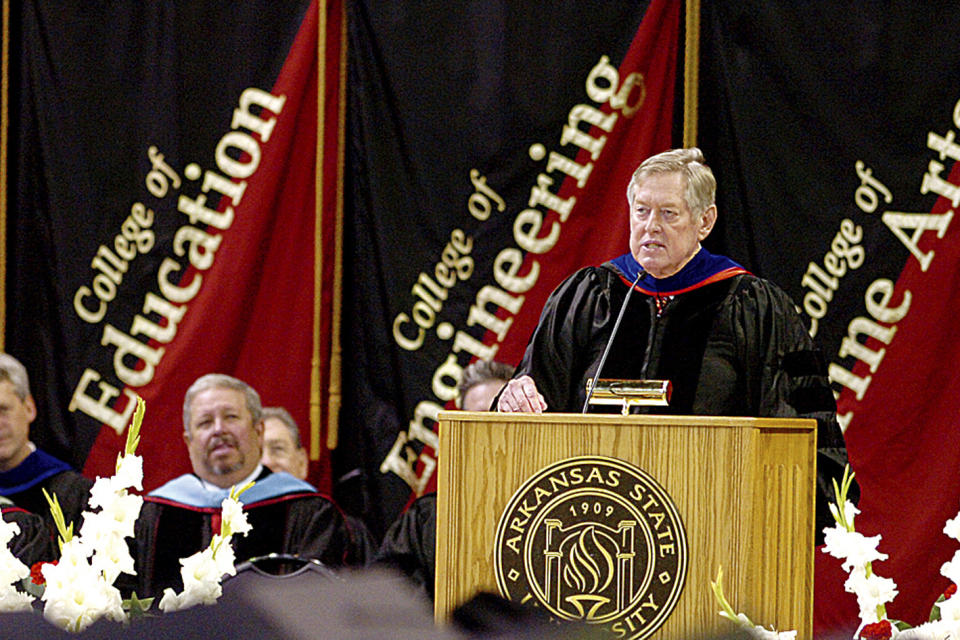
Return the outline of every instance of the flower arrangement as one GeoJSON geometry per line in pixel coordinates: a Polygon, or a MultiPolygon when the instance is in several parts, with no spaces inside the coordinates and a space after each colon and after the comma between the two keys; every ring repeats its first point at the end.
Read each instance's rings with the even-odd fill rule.
{"type": "MultiPolygon", "coordinates": [[[[860,625],[854,634],[855,640],[889,640],[895,636],[900,640],[937,640],[960,637],[960,596],[955,595],[960,581],[960,549],[955,553],[952,559],[941,566],[941,574],[950,579],[953,584],[933,606],[929,621],[914,628],[902,621],[889,619],[885,605],[894,599],[898,592],[894,580],[873,573],[872,562],[887,559],[888,555],[879,551],[880,535],[867,537],[855,530],[855,517],[860,511],[846,498],[854,476],[847,465],[839,487],[834,480],[835,504],[829,505],[836,525],[824,529],[825,537],[824,552],[843,561],[842,568],[850,574],[844,585],[845,591],[856,595],[859,609],[860,625]]],[[[743,613],[736,613],[723,594],[721,585],[722,569],[716,581],[710,584],[721,607],[720,615],[731,620],[753,637],[761,640],[794,639],[797,632],[775,632],[754,624],[743,613]]],[[[943,532],[951,538],[960,541],[960,514],[946,522],[943,532]]]]}
{"type": "MultiPolygon", "coordinates": [[[[58,531],[61,556],[58,562],[44,563],[38,568],[43,580],[37,580],[37,570],[32,571],[15,558],[8,548],[8,542],[20,531],[17,524],[0,521],[0,612],[30,609],[33,605],[33,594],[39,593],[45,619],[66,630],[78,633],[100,618],[123,622],[150,609],[153,599],[139,600],[134,592],[130,600],[123,600],[114,583],[121,573],[134,574],[134,563],[126,539],[134,537],[134,527],[144,500],[141,496],[129,493],[130,489],[142,490],[143,460],[136,454],[145,405],[139,397],[123,453],[118,455],[115,475],[97,479],[90,491],[89,505],[93,511],[84,511],[81,531],[74,536],[73,523],[67,523],[56,497],[45,493],[58,531]],[[15,584],[22,584],[28,593],[19,592],[15,584]],[[42,590],[35,587],[42,581],[42,590]]],[[[223,513],[221,534],[214,537],[209,548],[181,561],[184,590],[180,595],[167,588],[160,605],[161,610],[168,611],[216,602],[221,594],[220,581],[224,575],[235,573],[233,552],[230,542],[232,535],[246,533],[250,528],[238,498],[252,483],[239,490],[234,488],[222,504],[223,513]]]]}
{"type": "Polygon", "coordinates": [[[850,574],[844,585],[845,591],[856,595],[861,623],[855,634],[856,638],[875,639],[890,638],[894,632],[894,627],[902,628],[904,623],[887,618],[886,604],[894,599],[898,593],[894,581],[875,574],[872,569],[872,561],[887,559],[888,555],[878,550],[881,535],[867,537],[856,531],[854,520],[859,511],[847,498],[848,492],[854,476],[847,465],[840,486],[834,481],[836,503],[829,506],[836,524],[832,527],[825,528],[824,546],[823,551],[843,561],[842,568],[850,574]]]}
{"type": "Polygon", "coordinates": [[[230,496],[221,503],[222,514],[221,533],[214,536],[208,548],[181,560],[181,575],[185,590],[178,594],[171,588],[166,589],[159,605],[160,609],[165,612],[188,608],[193,606],[214,604],[222,593],[221,580],[224,575],[235,575],[235,556],[230,541],[234,534],[244,535],[251,529],[237,497],[254,484],[250,483],[238,491],[231,489],[230,496]]]}

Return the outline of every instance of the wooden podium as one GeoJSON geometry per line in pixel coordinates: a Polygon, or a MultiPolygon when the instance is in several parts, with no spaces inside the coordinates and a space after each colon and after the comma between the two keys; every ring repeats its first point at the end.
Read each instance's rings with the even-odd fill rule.
{"type": "Polygon", "coordinates": [[[722,566],[724,591],[734,608],[758,624],[797,631],[800,639],[812,638],[816,422],[812,420],[681,416],[625,416],[606,414],[507,414],[446,411],[439,414],[439,436],[435,610],[439,621],[480,590],[504,594],[514,600],[527,600],[573,620],[580,613],[611,630],[611,637],[689,638],[730,634],[733,624],[720,617],[710,584],[722,566]],[[671,503],[681,523],[672,529],[667,516],[671,503]],[[634,479],[634,468],[652,481],[634,479]],[[534,586],[513,589],[525,579],[534,586]]]}

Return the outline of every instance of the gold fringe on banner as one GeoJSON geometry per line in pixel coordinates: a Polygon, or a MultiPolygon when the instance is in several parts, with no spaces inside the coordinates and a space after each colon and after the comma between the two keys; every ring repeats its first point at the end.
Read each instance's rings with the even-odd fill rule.
{"type": "Polygon", "coordinates": [[[686,0],[684,75],[684,105],[683,146],[688,148],[696,146],[697,140],[698,82],[699,64],[700,16],[700,0],[686,0]]]}

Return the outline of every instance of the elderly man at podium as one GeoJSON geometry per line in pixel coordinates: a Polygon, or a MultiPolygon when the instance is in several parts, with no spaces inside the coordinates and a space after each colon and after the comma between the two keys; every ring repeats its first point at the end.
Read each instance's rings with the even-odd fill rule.
{"type": "Polygon", "coordinates": [[[717,222],[716,181],[699,148],[675,149],[648,158],[635,171],[627,189],[630,231],[629,252],[601,265],[582,269],[567,278],[550,296],[515,375],[497,399],[498,411],[540,412],[544,411],[579,412],[586,409],[587,381],[593,377],[669,380],[674,391],[668,407],[655,407],[657,413],[763,417],[804,417],[817,419],[818,478],[817,537],[832,520],[827,505],[832,498],[831,477],[839,478],[848,459],[823,356],[815,348],[790,297],[772,282],[753,275],[729,258],[712,254],[700,245],[717,222]],[[598,367],[605,351],[608,355],[598,376],[598,367]]]}

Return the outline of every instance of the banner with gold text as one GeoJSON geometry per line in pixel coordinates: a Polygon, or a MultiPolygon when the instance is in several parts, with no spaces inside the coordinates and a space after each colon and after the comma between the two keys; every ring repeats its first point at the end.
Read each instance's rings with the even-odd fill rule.
{"type": "Polygon", "coordinates": [[[350,12],[344,303],[344,411],[336,460],[338,499],[352,510],[362,511],[378,533],[391,522],[411,496],[431,490],[435,482],[438,410],[452,407],[462,369],[477,357],[517,364],[547,296],[560,280],[580,266],[598,263],[627,251],[626,184],[640,160],[671,145],[682,3],[658,0],[652,2],[569,3],[479,3],[453,9],[448,3],[356,2],[350,12]]]}
{"type": "MultiPolygon", "coordinates": [[[[943,534],[944,523],[960,510],[958,403],[960,396],[960,286],[960,229],[953,213],[960,202],[960,84],[960,54],[954,44],[958,14],[898,1],[851,4],[820,2],[753,1],[703,3],[700,90],[700,140],[718,176],[720,223],[711,238],[717,248],[782,285],[799,305],[805,322],[827,357],[852,466],[862,491],[855,527],[867,536],[882,535],[879,550],[890,558],[873,564],[873,572],[896,581],[899,593],[887,607],[890,616],[915,625],[926,620],[934,602],[948,584],[939,567],[957,551],[957,543],[943,534]]],[[[858,612],[856,596],[843,590],[846,577],[837,560],[817,552],[815,614],[819,633],[857,629],[858,612]]]]}
{"type": "MultiPolygon", "coordinates": [[[[111,475],[138,395],[145,399],[147,408],[139,451],[145,460],[146,490],[190,469],[183,438],[182,403],[185,390],[198,376],[215,371],[239,377],[257,388],[265,405],[285,405],[308,437],[311,366],[314,351],[318,41],[318,5],[303,2],[54,4],[36,1],[12,5],[10,178],[6,349],[26,364],[41,411],[32,433],[38,445],[92,475],[111,475]]],[[[318,478],[329,477],[328,458],[317,455],[318,478]]]]}

